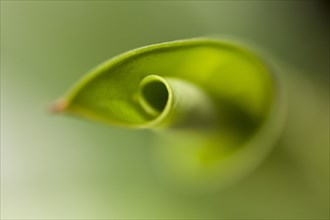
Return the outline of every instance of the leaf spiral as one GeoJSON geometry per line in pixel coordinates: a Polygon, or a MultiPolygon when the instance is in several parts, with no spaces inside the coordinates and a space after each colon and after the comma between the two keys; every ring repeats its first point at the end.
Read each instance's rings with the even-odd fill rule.
{"type": "Polygon", "coordinates": [[[140,48],[130,51],[109,60],[97,67],[73,87],[65,97],[55,105],[55,109],[87,118],[130,128],[145,128],[154,130],[165,137],[158,140],[155,158],[162,169],[161,173],[165,173],[169,179],[194,189],[210,189],[229,184],[241,178],[255,168],[269,151],[278,137],[284,120],[284,99],[283,92],[276,77],[262,59],[249,50],[236,43],[225,40],[198,38],[164,43],[140,48]]]}

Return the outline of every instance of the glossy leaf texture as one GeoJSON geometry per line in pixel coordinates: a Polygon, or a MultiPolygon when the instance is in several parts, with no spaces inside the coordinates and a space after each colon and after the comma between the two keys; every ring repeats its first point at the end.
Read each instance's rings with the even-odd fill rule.
{"type": "Polygon", "coordinates": [[[283,92],[277,77],[263,59],[236,42],[216,39],[197,38],[157,44],[136,49],[111,59],[100,65],[89,73],[69,91],[67,95],[54,105],[54,110],[81,116],[82,117],[124,127],[148,129],[154,130],[158,134],[155,143],[155,159],[160,175],[176,185],[184,186],[192,189],[205,190],[217,188],[231,184],[246,175],[258,165],[271,149],[279,135],[284,119],[284,99],[283,92]]]}

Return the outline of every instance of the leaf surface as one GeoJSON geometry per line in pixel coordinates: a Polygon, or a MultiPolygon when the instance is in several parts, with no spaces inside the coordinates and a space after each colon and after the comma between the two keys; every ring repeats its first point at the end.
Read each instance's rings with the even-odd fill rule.
{"type": "Polygon", "coordinates": [[[281,105],[282,101],[281,93],[276,80],[270,69],[260,57],[236,43],[215,39],[198,38],[171,42],[148,46],[130,51],[109,60],[97,67],[73,87],[65,97],[56,105],[58,110],[107,123],[132,128],[147,128],[160,131],[166,134],[169,141],[161,141],[162,145],[172,146],[163,152],[164,148],[160,148],[163,156],[167,155],[165,160],[172,161],[178,166],[172,169],[179,173],[175,178],[197,182],[202,179],[207,185],[211,182],[218,184],[217,178],[228,179],[236,179],[257,165],[272,146],[279,132],[283,113],[281,105]],[[174,157],[167,153],[172,150],[178,154],[174,157]],[[238,175],[226,175],[229,171],[238,175]],[[213,172],[208,171],[211,163],[213,172]]]}

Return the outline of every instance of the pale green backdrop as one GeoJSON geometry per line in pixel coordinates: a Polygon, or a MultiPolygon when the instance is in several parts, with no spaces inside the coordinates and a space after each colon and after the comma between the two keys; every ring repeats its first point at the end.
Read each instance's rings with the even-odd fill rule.
{"type": "Polygon", "coordinates": [[[1,1],[1,219],[138,219],[183,218],[187,219],[228,218],[316,219],[329,217],[329,11],[328,4],[315,1],[1,1]],[[49,103],[60,96],[87,71],[107,59],[122,52],[141,46],[167,41],[216,34],[223,34],[237,37],[252,42],[278,59],[287,71],[282,73],[288,89],[289,99],[288,123],[278,144],[268,159],[251,175],[239,183],[225,190],[204,195],[183,193],[166,184],[158,178],[153,167],[151,138],[153,134],[147,131],[137,131],[117,128],[69,117],[48,115],[45,109],[49,103]]]}

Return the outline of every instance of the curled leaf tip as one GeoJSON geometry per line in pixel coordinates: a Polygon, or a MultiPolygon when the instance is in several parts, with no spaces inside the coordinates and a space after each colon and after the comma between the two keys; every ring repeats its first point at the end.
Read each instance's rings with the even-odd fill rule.
{"type": "Polygon", "coordinates": [[[48,112],[51,113],[56,114],[54,113],[59,113],[64,112],[68,105],[68,102],[67,101],[63,99],[60,99],[50,104],[48,108],[48,112]]]}
{"type": "Polygon", "coordinates": [[[131,128],[151,129],[162,135],[158,135],[154,144],[155,148],[155,163],[166,180],[171,180],[186,189],[214,189],[228,185],[240,179],[257,167],[271,150],[280,134],[285,117],[284,93],[280,81],[274,71],[263,58],[238,43],[219,39],[197,38],[157,44],[135,49],[114,57],[92,70],[72,88],[65,98],[57,101],[50,107],[50,112],[57,113],[63,111],[86,118],[119,126],[131,128]]]}

